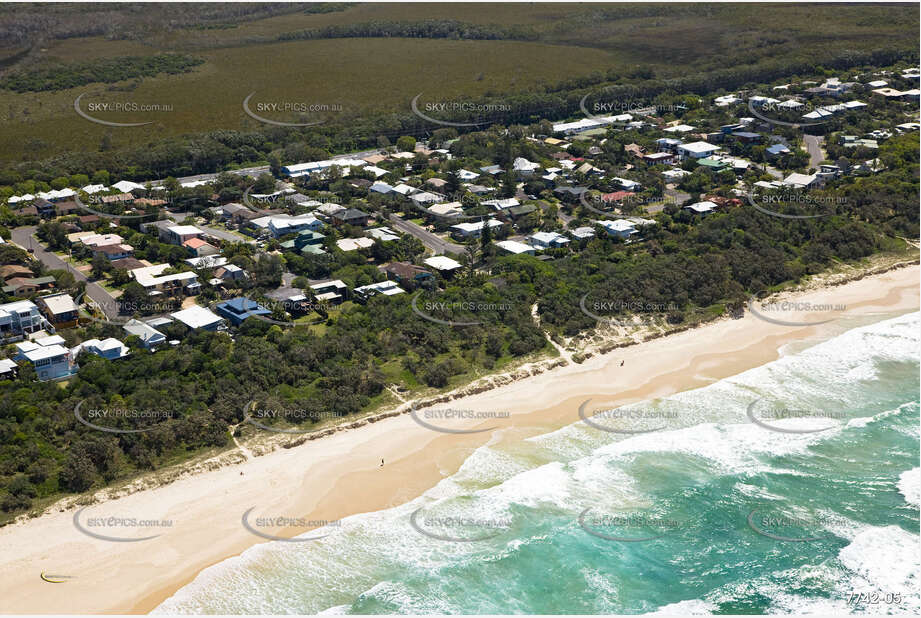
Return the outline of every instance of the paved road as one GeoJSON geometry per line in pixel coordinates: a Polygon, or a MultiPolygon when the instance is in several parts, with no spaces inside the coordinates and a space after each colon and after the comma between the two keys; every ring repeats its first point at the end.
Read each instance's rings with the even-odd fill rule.
{"type": "Polygon", "coordinates": [[[827,158],[821,146],[824,141],[824,137],[814,135],[804,134],[803,138],[805,147],[810,157],[809,167],[818,170],[820,163],[827,158]]]}
{"type": "Polygon", "coordinates": [[[394,228],[402,232],[410,234],[417,238],[427,247],[432,250],[437,254],[451,253],[458,254],[463,254],[466,250],[466,246],[452,243],[441,238],[435,234],[416,224],[410,221],[404,219],[394,214],[390,214],[390,221],[394,228]]]}
{"type": "Polygon", "coordinates": [[[46,251],[41,243],[34,235],[37,226],[14,228],[11,232],[12,239],[18,245],[27,250],[30,246],[30,238],[34,256],[50,269],[61,270],[69,270],[77,280],[86,281],[86,293],[104,312],[110,320],[118,316],[118,312],[115,298],[107,291],[96,283],[90,282],[86,276],[53,253],[46,251]]]}

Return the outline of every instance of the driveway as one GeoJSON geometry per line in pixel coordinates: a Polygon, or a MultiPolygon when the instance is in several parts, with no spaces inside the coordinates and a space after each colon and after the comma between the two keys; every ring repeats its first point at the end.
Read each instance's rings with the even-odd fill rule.
{"type": "Polygon", "coordinates": [[[107,291],[96,283],[90,282],[86,276],[53,253],[47,251],[35,236],[36,226],[29,226],[11,229],[12,240],[27,251],[30,247],[30,239],[34,257],[41,261],[49,269],[70,271],[78,281],[86,281],[86,293],[103,311],[109,320],[118,316],[118,312],[115,298],[107,291]]]}

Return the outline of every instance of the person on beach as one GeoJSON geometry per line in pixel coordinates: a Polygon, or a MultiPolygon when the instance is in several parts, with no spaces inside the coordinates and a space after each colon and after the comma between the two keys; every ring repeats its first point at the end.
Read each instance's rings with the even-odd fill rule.
{"type": "Polygon", "coordinates": [[[384,460],[382,457],[381,462],[381,467],[385,466],[384,465],[384,460]]]}
{"type": "Polygon", "coordinates": [[[623,366],[625,361],[623,359],[620,364],[620,366],[623,366]]]}

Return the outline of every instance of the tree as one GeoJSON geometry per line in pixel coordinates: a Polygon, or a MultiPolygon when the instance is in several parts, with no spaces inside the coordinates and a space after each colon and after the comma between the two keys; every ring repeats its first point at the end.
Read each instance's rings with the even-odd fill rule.
{"type": "Polygon", "coordinates": [[[416,138],[409,136],[402,136],[398,138],[396,145],[398,150],[404,152],[412,152],[415,150],[416,142],[416,138]]]}

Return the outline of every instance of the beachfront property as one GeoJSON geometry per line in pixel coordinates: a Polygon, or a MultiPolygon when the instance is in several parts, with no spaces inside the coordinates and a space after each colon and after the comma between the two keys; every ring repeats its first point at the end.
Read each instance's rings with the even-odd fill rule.
{"type": "Polygon", "coordinates": [[[148,324],[136,319],[130,319],[122,328],[130,335],[137,336],[140,340],[143,347],[149,350],[154,350],[156,347],[165,343],[166,339],[165,335],[148,324]]]}
{"type": "Polygon", "coordinates": [[[17,339],[44,329],[54,333],[54,328],[42,314],[38,306],[33,302],[26,300],[22,300],[0,305],[0,340],[17,339]]]}
{"type": "Polygon", "coordinates": [[[80,353],[84,352],[96,355],[109,360],[115,360],[130,355],[129,348],[116,338],[108,338],[101,340],[93,338],[81,343],[71,349],[71,355],[73,359],[77,359],[80,353]]]}
{"type": "Polygon", "coordinates": [[[416,285],[424,283],[433,279],[433,273],[420,266],[404,262],[393,262],[380,266],[379,269],[391,279],[399,283],[412,285],[416,285]]]}
{"type": "Polygon", "coordinates": [[[196,305],[189,308],[170,314],[172,318],[188,327],[194,330],[198,329],[210,331],[218,331],[226,329],[226,324],[223,318],[215,314],[205,307],[196,305]]]}
{"type": "Polygon", "coordinates": [[[29,362],[33,367],[38,379],[42,381],[63,378],[72,375],[76,370],[70,350],[64,345],[64,339],[56,335],[37,339],[33,341],[24,341],[16,344],[15,360],[29,362]]]}

